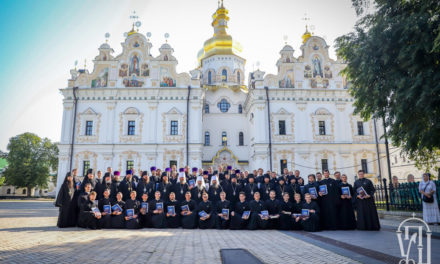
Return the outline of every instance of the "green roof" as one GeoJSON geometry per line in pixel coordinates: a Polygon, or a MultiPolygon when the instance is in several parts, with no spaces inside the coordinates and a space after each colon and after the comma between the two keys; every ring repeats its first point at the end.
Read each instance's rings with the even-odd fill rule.
{"type": "Polygon", "coordinates": [[[7,166],[7,162],[6,159],[0,158],[0,170],[7,166]]]}

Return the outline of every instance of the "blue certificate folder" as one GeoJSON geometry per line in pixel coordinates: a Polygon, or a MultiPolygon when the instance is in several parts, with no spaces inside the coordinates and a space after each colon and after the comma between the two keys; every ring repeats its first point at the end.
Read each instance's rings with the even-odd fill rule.
{"type": "Polygon", "coordinates": [[[269,216],[269,214],[267,210],[263,210],[265,211],[261,211],[261,215],[264,217],[269,216]]]}
{"type": "Polygon", "coordinates": [[[148,207],[149,209],[148,204],[147,202],[142,202],[141,204],[141,208],[144,208],[146,212],[147,214],[148,212],[148,207]]]}
{"type": "Polygon", "coordinates": [[[320,185],[319,188],[319,192],[321,192],[324,194],[322,195],[327,195],[328,194],[327,185],[320,185]]]}
{"type": "Polygon", "coordinates": [[[111,209],[112,209],[112,211],[118,212],[122,212],[122,208],[118,205],[120,204],[117,204],[113,205],[111,209]]]}
{"type": "Polygon", "coordinates": [[[301,215],[304,216],[309,216],[310,214],[309,209],[302,209],[301,215]]]}
{"type": "Polygon", "coordinates": [[[191,211],[189,210],[189,206],[187,205],[183,205],[182,207],[181,205],[181,210],[185,212],[186,211],[187,212],[191,211]]]}
{"type": "Polygon", "coordinates": [[[163,203],[156,203],[156,210],[163,210],[163,203]]]}
{"type": "Polygon", "coordinates": [[[351,196],[349,187],[341,187],[342,195],[346,195],[351,196]]]}
{"type": "Polygon", "coordinates": [[[111,205],[103,205],[103,211],[108,214],[111,214],[111,205]]]}
{"type": "Polygon", "coordinates": [[[229,209],[222,209],[222,214],[224,218],[229,218],[229,209]]]}
{"type": "Polygon", "coordinates": [[[206,217],[208,215],[205,211],[201,211],[198,213],[200,217],[206,217]]]}
{"type": "Polygon", "coordinates": [[[244,211],[242,215],[242,218],[249,217],[250,213],[250,211],[244,211]]]}
{"type": "Polygon", "coordinates": [[[366,196],[367,194],[367,193],[363,187],[359,187],[358,189],[357,187],[357,194],[361,196],[362,197],[366,196]]]}
{"type": "Polygon", "coordinates": [[[188,181],[188,184],[190,187],[194,187],[195,185],[195,180],[191,179],[188,181]]]}
{"type": "Polygon", "coordinates": [[[100,212],[98,208],[97,207],[93,207],[92,209],[93,213],[97,213],[100,214],[100,212]]]}
{"type": "Polygon", "coordinates": [[[167,206],[167,210],[168,214],[173,215],[175,215],[175,207],[173,206],[167,206]]]}
{"type": "Polygon", "coordinates": [[[317,191],[315,187],[311,187],[313,188],[309,188],[309,190],[308,190],[310,195],[316,197],[317,197],[317,191]]]}
{"type": "Polygon", "coordinates": [[[134,214],[134,209],[127,209],[127,212],[126,213],[129,218],[133,218],[134,214]]]}

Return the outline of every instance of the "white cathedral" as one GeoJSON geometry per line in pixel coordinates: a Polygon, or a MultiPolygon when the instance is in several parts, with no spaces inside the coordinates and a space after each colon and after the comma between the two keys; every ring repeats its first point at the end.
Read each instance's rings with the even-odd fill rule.
{"type": "MultiPolygon", "coordinates": [[[[245,81],[245,59],[239,56],[239,45],[227,32],[228,10],[221,4],[212,16],[213,36],[207,40],[198,55],[199,67],[189,73],[176,73],[177,60],[173,55],[173,49],[167,42],[159,48],[159,55],[153,56],[149,39],[133,28],[126,36],[121,54],[114,56],[112,49],[106,42],[99,47],[99,53],[95,58],[93,72],[84,69],[72,70],[67,88],[61,89],[64,107],[60,145],[58,175],[64,175],[71,168],[77,168],[81,177],[88,167],[104,170],[109,166],[122,171],[131,168],[148,170],[152,165],[162,168],[173,166],[206,168],[210,166],[229,165],[242,170],[251,170],[259,168],[281,172],[284,168],[300,170],[302,176],[326,169],[346,173],[352,183],[357,170],[364,169],[369,177],[378,176],[380,164],[376,158],[386,152],[381,136],[383,132],[381,121],[377,121],[377,130],[372,119],[366,122],[353,113],[353,100],[347,89],[348,83],[339,73],[346,66],[341,59],[335,60],[330,58],[325,40],[306,31],[302,37],[301,55],[294,58],[294,49],[287,44],[282,48],[277,63],[278,74],[267,74],[259,70],[249,73],[247,85],[245,81]]],[[[64,177],[57,177],[59,187],[64,177]]]]}

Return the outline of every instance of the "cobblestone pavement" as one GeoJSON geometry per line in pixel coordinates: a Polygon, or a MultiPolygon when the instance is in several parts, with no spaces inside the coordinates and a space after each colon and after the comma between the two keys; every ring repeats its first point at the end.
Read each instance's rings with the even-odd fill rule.
{"type": "Polygon", "coordinates": [[[0,201],[0,262],[5,263],[92,263],[96,262],[123,263],[221,263],[220,249],[227,248],[245,248],[265,263],[359,263],[349,258],[337,254],[277,231],[245,231],[215,230],[152,229],[130,230],[86,230],[78,228],[58,229],[56,225],[57,209],[53,207],[51,202],[33,201],[0,201]]]}

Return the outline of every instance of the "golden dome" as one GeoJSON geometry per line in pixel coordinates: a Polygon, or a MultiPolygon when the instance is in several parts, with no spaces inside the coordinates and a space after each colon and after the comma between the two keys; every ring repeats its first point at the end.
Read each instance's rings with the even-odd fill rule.
{"type": "Polygon", "coordinates": [[[304,34],[302,35],[303,43],[305,43],[312,35],[308,30],[307,24],[306,26],[306,30],[304,34]]]}
{"type": "Polygon", "coordinates": [[[212,25],[214,29],[213,37],[205,41],[203,51],[199,51],[198,58],[199,62],[203,59],[211,56],[220,54],[223,55],[236,55],[235,53],[241,52],[241,45],[233,40],[231,36],[226,32],[227,24],[229,20],[228,11],[223,5],[223,0],[221,4],[216,11],[212,16],[213,20],[212,25]]]}

